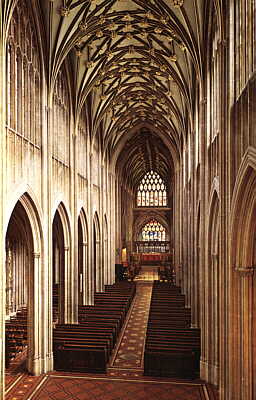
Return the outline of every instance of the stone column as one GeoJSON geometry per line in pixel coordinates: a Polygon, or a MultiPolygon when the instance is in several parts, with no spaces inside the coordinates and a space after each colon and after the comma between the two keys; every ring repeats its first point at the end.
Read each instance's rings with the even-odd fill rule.
{"type": "MultiPolygon", "coordinates": [[[[47,86],[44,84],[43,97],[42,102],[44,107],[42,107],[42,115],[43,119],[42,124],[42,148],[45,149],[42,153],[42,172],[41,176],[42,182],[42,208],[44,212],[44,228],[43,232],[44,238],[44,256],[43,261],[44,281],[43,285],[44,301],[44,312],[43,335],[45,354],[45,358],[43,372],[45,373],[53,369],[53,298],[53,252],[52,247],[53,243],[52,232],[52,164],[52,141],[53,135],[49,135],[53,128],[52,120],[52,99],[48,93],[47,86]]],[[[56,252],[54,248],[54,256],[56,252]]]]}
{"type": "Polygon", "coordinates": [[[196,318],[198,306],[198,274],[197,257],[196,250],[197,252],[196,243],[197,217],[197,209],[196,186],[196,151],[195,140],[196,130],[191,132],[190,149],[191,157],[190,155],[191,163],[191,192],[190,199],[191,197],[190,215],[190,244],[190,257],[189,261],[190,265],[190,293],[191,315],[191,327],[196,328],[197,326],[196,318]]]}
{"type": "Polygon", "coordinates": [[[72,312],[71,308],[72,294],[71,289],[72,285],[70,273],[70,249],[68,246],[64,246],[63,251],[64,251],[63,258],[63,268],[60,268],[60,272],[59,295],[59,317],[60,323],[72,323],[72,312]]]}
{"type": "Polygon", "coordinates": [[[220,215],[219,248],[219,265],[221,265],[219,272],[219,339],[219,380],[218,384],[219,386],[220,400],[226,400],[224,392],[228,381],[229,372],[227,367],[228,359],[228,345],[229,329],[228,318],[229,302],[228,297],[230,278],[228,248],[230,230],[229,227],[229,216],[231,199],[230,192],[230,180],[229,169],[232,167],[229,148],[230,142],[230,131],[227,135],[228,129],[228,119],[227,100],[228,96],[227,89],[227,72],[226,61],[227,57],[226,41],[222,38],[218,44],[219,81],[220,93],[218,114],[220,133],[219,148],[218,148],[220,164],[219,172],[220,176],[220,215]]]}
{"type": "Polygon", "coordinates": [[[110,177],[111,190],[110,209],[110,216],[111,214],[110,222],[110,235],[111,245],[110,250],[111,254],[110,263],[111,263],[110,268],[110,282],[112,285],[115,281],[115,261],[116,241],[116,229],[115,231],[116,223],[116,211],[115,190],[115,178],[113,174],[111,172],[110,177]]]}
{"type": "Polygon", "coordinates": [[[254,380],[255,368],[255,325],[254,321],[255,315],[255,276],[256,266],[239,266],[233,269],[232,283],[234,287],[232,291],[233,299],[233,303],[232,314],[230,318],[232,325],[230,323],[230,344],[229,348],[230,352],[230,364],[233,369],[229,371],[228,378],[228,386],[223,389],[227,400],[254,400],[255,396],[255,384],[254,380]]]}
{"type": "Polygon", "coordinates": [[[120,183],[118,178],[116,178],[115,183],[115,218],[116,226],[115,224],[116,230],[116,249],[118,253],[116,256],[115,263],[119,263],[120,261],[121,250],[122,246],[121,235],[121,214],[120,210],[121,206],[121,194],[120,196],[121,191],[120,187],[120,183]]]}
{"type": "Polygon", "coordinates": [[[68,246],[64,246],[64,283],[63,281],[64,287],[63,286],[64,292],[64,323],[74,323],[72,316],[73,316],[72,310],[73,292],[73,287],[72,274],[70,262],[70,247],[68,246]]]}
{"type": "Polygon", "coordinates": [[[82,280],[81,285],[82,283],[82,288],[80,286],[80,290],[82,289],[82,304],[85,305],[89,303],[88,292],[89,294],[88,281],[88,246],[86,242],[83,242],[82,245],[82,259],[83,263],[82,268],[82,280]]]}
{"type": "Polygon", "coordinates": [[[80,150],[77,147],[77,129],[75,128],[73,123],[71,123],[71,136],[73,140],[70,141],[70,164],[71,168],[70,179],[70,202],[73,218],[73,222],[71,225],[72,232],[71,235],[72,239],[70,245],[72,246],[71,250],[70,259],[71,266],[70,273],[70,281],[71,289],[70,287],[71,302],[70,306],[71,310],[71,315],[70,316],[72,323],[78,323],[78,313],[79,291],[79,283],[78,260],[78,220],[76,217],[78,214],[78,171],[77,164],[78,156],[77,152],[80,150]]]}
{"type": "Polygon", "coordinates": [[[219,325],[220,318],[219,295],[220,294],[219,285],[219,258],[218,254],[211,254],[211,263],[209,266],[210,272],[209,276],[210,280],[209,281],[210,285],[209,292],[210,295],[209,300],[210,304],[209,309],[211,318],[209,326],[209,347],[207,353],[208,363],[208,367],[209,371],[208,374],[210,382],[216,386],[218,386],[219,376],[219,341],[220,323],[219,325]]]}
{"type": "Polygon", "coordinates": [[[95,280],[96,278],[94,272],[94,236],[93,231],[94,227],[93,226],[94,222],[93,217],[94,219],[93,210],[93,155],[91,151],[88,155],[89,160],[88,169],[88,242],[90,245],[88,248],[88,266],[87,270],[88,276],[87,274],[88,282],[88,301],[89,301],[88,305],[94,305],[94,296],[95,280]]]}
{"type": "MultiPolygon", "coordinates": [[[[206,224],[207,222],[205,216],[207,215],[206,210],[206,206],[208,199],[208,192],[206,184],[207,180],[207,172],[206,168],[207,152],[206,129],[206,109],[207,101],[204,95],[204,89],[202,86],[200,95],[199,114],[199,150],[200,172],[200,194],[201,204],[200,206],[202,221],[200,228],[200,243],[205,243],[207,229],[206,224]]],[[[209,312],[208,307],[208,295],[206,285],[207,279],[208,279],[206,266],[208,265],[207,252],[204,247],[200,253],[199,268],[199,277],[200,309],[200,317],[201,339],[201,349],[200,372],[200,377],[205,380],[208,380],[207,369],[208,360],[206,354],[208,343],[208,324],[207,317],[209,312]]],[[[207,128],[210,129],[209,125],[207,128]]]]}
{"type": "Polygon", "coordinates": [[[101,266],[102,266],[101,247],[101,241],[97,239],[96,240],[96,244],[95,255],[95,260],[94,260],[96,267],[96,288],[95,286],[96,292],[103,292],[103,288],[102,271],[101,266]]]}
{"type": "Polygon", "coordinates": [[[43,292],[42,283],[42,270],[41,257],[40,253],[34,253],[30,265],[29,294],[28,315],[28,319],[29,323],[28,326],[28,371],[34,375],[40,375],[42,372],[42,344],[43,336],[42,338],[43,331],[42,310],[42,296],[43,292]]]}
{"type": "MultiPolygon", "coordinates": [[[[5,74],[6,68],[6,44],[4,39],[6,26],[3,20],[5,14],[1,12],[1,22],[0,45],[0,97],[1,101],[0,114],[0,127],[1,131],[0,140],[0,205],[1,203],[0,212],[0,241],[1,245],[0,250],[0,320],[0,400],[4,399],[5,383],[5,287],[6,283],[5,266],[5,243],[4,220],[6,200],[6,183],[7,179],[6,172],[7,168],[6,167],[7,163],[6,156],[6,135],[5,127],[6,117],[5,113],[6,107],[6,78],[5,74]]],[[[2,11],[6,8],[6,1],[2,1],[2,11]]]]}
{"type": "Polygon", "coordinates": [[[177,286],[180,286],[181,276],[180,277],[181,258],[180,245],[181,247],[180,241],[181,243],[181,234],[180,230],[181,230],[180,218],[181,208],[180,206],[181,188],[180,182],[181,178],[181,173],[179,168],[175,172],[175,183],[174,206],[174,254],[175,278],[176,282],[175,282],[177,286]]]}
{"type": "MultiPolygon", "coordinates": [[[[100,222],[101,234],[99,246],[99,292],[104,292],[105,270],[106,263],[104,251],[104,223],[105,225],[104,216],[105,207],[104,202],[104,167],[102,164],[100,169],[99,167],[99,210],[100,214],[99,216],[101,223],[100,222]]],[[[99,157],[102,157],[101,153],[99,157]]]]}
{"type": "Polygon", "coordinates": [[[255,296],[255,292],[253,289],[253,275],[256,267],[240,267],[239,269],[241,280],[241,316],[240,320],[241,344],[240,352],[241,368],[241,377],[240,381],[241,391],[241,399],[248,400],[253,400],[253,385],[255,385],[254,378],[255,380],[255,372],[252,367],[253,365],[253,335],[255,335],[255,332],[253,332],[252,319],[254,312],[253,307],[253,296],[255,296]]]}

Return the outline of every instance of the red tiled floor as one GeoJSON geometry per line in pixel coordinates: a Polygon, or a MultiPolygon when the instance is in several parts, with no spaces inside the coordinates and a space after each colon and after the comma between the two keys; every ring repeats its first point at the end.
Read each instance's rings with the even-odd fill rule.
{"type": "Polygon", "coordinates": [[[167,382],[153,382],[109,380],[105,379],[76,378],[72,378],[52,376],[48,376],[46,382],[32,395],[31,400],[88,400],[164,400],[206,400],[203,389],[203,385],[199,384],[178,384],[167,382]]]}
{"type": "Polygon", "coordinates": [[[143,360],[144,344],[151,294],[152,283],[140,281],[137,284],[137,293],[120,339],[109,366],[107,374],[72,374],[68,372],[56,372],[38,377],[32,377],[17,370],[17,375],[9,372],[6,376],[6,400],[217,400],[217,394],[214,389],[198,380],[192,382],[181,380],[175,380],[167,378],[143,377],[143,360]]]}
{"type": "Polygon", "coordinates": [[[29,398],[29,397],[32,393],[38,386],[40,382],[44,379],[43,375],[38,377],[30,376],[26,374],[23,374],[21,378],[18,381],[13,387],[9,387],[6,392],[5,400],[24,400],[29,398]]]}

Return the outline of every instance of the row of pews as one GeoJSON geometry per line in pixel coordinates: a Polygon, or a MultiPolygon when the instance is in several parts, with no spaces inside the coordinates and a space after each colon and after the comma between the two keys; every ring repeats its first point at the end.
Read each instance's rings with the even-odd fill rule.
{"type": "Polygon", "coordinates": [[[17,355],[25,350],[27,346],[27,308],[24,307],[18,311],[15,315],[10,317],[10,319],[6,321],[5,326],[5,368],[9,368],[10,364],[15,358],[17,355]]]}
{"type": "Polygon", "coordinates": [[[52,315],[54,325],[58,320],[58,314],[59,296],[59,285],[57,284],[53,284],[52,301],[52,308],[53,313],[52,315]]]}
{"type": "Polygon", "coordinates": [[[195,379],[199,373],[200,351],[200,329],[190,329],[191,321],[191,313],[190,309],[185,308],[185,299],[184,295],[180,293],[180,289],[170,283],[164,282],[154,281],[153,285],[150,309],[146,337],[144,359],[144,374],[151,376],[187,378],[195,379]]]}
{"type": "Polygon", "coordinates": [[[79,306],[79,324],[56,324],[53,334],[54,364],[54,369],[63,371],[104,373],[119,334],[136,291],[136,285],[131,282],[121,282],[105,287],[105,292],[95,294],[95,305],[91,306],[79,306]]]}

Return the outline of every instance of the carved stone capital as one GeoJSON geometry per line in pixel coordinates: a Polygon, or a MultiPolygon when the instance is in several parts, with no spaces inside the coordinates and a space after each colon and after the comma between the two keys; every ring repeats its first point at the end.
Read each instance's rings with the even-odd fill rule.
{"type": "Polygon", "coordinates": [[[200,104],[204,105],[207,104],[207,98],[205,97],[200,100],[200,104]]]}
{"type": "Polygon", "coordinates": [[[33,255],[35,259],[41,258],[40,257],[40,253],[36,252],[34,252],[33,255]]]}
{"type": "Polygon", "coordinates": [[[66,17],[70,14],[70,10],[69,7],[65,6],[64,6],[60,8],[59,12],[62,17],[66,17]]]}
{"type": "Polygon", "coordinates": [[[225,39],[219,39],[218,42],[218,46],[222,47],[226,47],[227,45],[227,40],[225,39]]]}
{"type": "Polygon", "coordinates": [[[184,0],[172,0],[173,5],[175,8],[179,8],[179,7],[183,6],[184,0]]]}
{"type": "Polygon", "coordinates": [[[235,269],[235,271],[239,273],[244,276],[252,276],[255,270],[256,270],[256,266],[236,266],[235,269]]]}
{"type": "Polygon", "coordinates": [[[78,24],[79,29],[81,32],[85,32],[87,28],[87,23],[84,21],[80,21],[79,26],[78,24]]]}

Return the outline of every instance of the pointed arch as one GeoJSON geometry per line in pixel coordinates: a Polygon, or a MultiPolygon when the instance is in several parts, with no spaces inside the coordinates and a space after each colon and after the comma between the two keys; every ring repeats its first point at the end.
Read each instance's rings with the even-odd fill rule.
{"type": "Polygon", "coordinates": [[[206,285],[208,286],[208,315],[207,324],[209,327],[213,327],[207,334],[206,358],[208,373],[208,381],[217,386],[219,383],[219,371],[220,349],[220,344],[219,340],[220,336],[219,311],[220,312],[219,305],[220,287],[219,289],[220,282],[219,249],[219,233],[220,217],[219,213],[220,206],[220,202],[217,190],[218,188],[218,180],[214,180],[211,193],[210,204],[210,211],[208,223],[208,270],[206,271],[207,277],[206,285]]]}
{"type": "Polygon", "coordinates": [[[93,259],[94,275],[94,279],[95,285],[94,283],[95,291],[98,292],[103,291],[104,285],[103,267],[102,263],[101,246],[101,235],[100,222],[99,217],[97,212],[96,210],[93,219],[93,259]]]}
{"type": "Polygon", "coordinates": [[[81,208],[78,218],[78,263],[79,285],[79,303],[84,305],[88,304],[88,298],[90,290],[90,282],[89,284],[90,276],[89,272],[88,253],[88,225],[85,210],[81,208]]]}
{"type": "Polygon", "coordinates": [[[212,194],[210,202],[210,210],[208,228],[208,234],[209,248],[210,254],[214,255],[218,255],[219,237],[219,198],[217,190],[215,188],[212,194]]]}
{"type": "Polygon", "coordinates": [[[170,229],[167,219],[166,221],[166,217],[156,210],[152,210],[147,213],[147,215],[143,214],[138,217],[134,223],[133,235],[133,239],[134,241],[138,240],[138,237],[143,227],[144,226],[153,219],[160,223],[165,229],[167,238],[170,238],[170,229]]]}
{"type": "Polygon", "coordinates": [[[74,284],[73,279],[71,256],[71,228],[69,216],[66,208],[64,204],[60,202],[54,214],[53,223],[53,270],[55,277],[55,282],[58,294],[58,320],[62,323],[71,323],[74,318],[74,313],[72,301],[73,297],[72,290],[74,284]]]}
{"type": "Polygon", "coordinates": [[[253,257],[254,239],[251,234],[253,227],[253,217],[256,198],[255,188],[256,170],[256,150],[249,147],[244,157],[238,172],[232,198],[231,209],[231,245],[236,251],[233,256],[234,266],[236,270],[245,265],[250,268],[254,265],[253,257]],[[239,228],[243,225],[243,229],[239,228]]]}
{"type": "MultiPolygon", "coordinates": [[[[22,305],[19,301],[25,301],[24,305],[28,307],[28,319],[30,323],[28,325],[28,370],[33,374],[38,375],[52,368],[52,363],[51,348],[45,338],[45,324],[49,324],[48,316],[49,314],[46,303],[41,301],[41,296],[45,289],[44,285],[47,280],[47,268],[44,268],[45,263],[43,234],[42,223],[40,216],[40,212],[30,195],[26,192],[20,196],[13,208],[6,229],[6,249],[8,256],[6,259],[6,276],[7,290],[9,285],[10,274],[17,274],[20,279],[25,279],[21,284],[27,285],[27,295],[16,298],[16,306],[14,312],[22,305]],[[15,264],[14,269],[11,264],[13,259],[21,257],[15,264]],[[9,253],[12,252],[11,259],[9,253]]],[[[17,286],[14,290],[20,290],[17,286]]]]}
{"type": "Polygon", "coordinates": [[[230,330],[229,353],[229,367],[231,372],[231,396],[236,400],[243,398],[254,398],[256,395],[256,391],[253,374],[256,369],[256,311],[256,294],[255,290],[256,284],[256,276],[255,272],[256,258],[256,151],[252,148],[248,148],[240,166],[234,188],[231,206],[231,237],[230,241],[231,295],[231,306],[229,322],[230,330]],[[237,355],[234,361],[233,354],[237,355]]]}
{"type": "Polygon", "coordinates": [[[67,207],[65,206],[64,202],[60,201],[57,205],[53,214],[53,220],[56,213],[57,212],[58,212],[62,225],[63,229],[64,239],[64,245],[65,247],[69,247],[71,244],[71,231],[70,214],[68,211],[67,207]]]}
{"type": "Polygon", "coordinates": [[[139,183],[137,189],[137,206],[140,207],[159,207],[157,206],[163,207],[167,206],[168,197],[167,194],[167,188],[166,184],[160,175],[156,171],[150,170],[144,176],[139,183]]]}
{"type": "Polygon", "coordinates": [[[83,242],[88,243],[88,219],[85,211],[83,207],[80,210],[78,218],[80,219],[82,231],[83,242]]]}
{"type": "Polygon", "coordinates": [[[104,240],[103,249],[103,253],[104,273],[104,284],[110,284],[111,280],[110,264],[110,260],[109,255],[110,255],[109,246],[109,234],[108,219],[106,214],[104,215],[103,226],[103,242],[104,240]]]}

